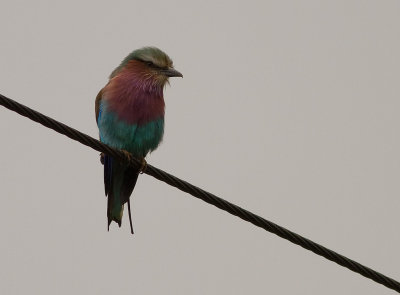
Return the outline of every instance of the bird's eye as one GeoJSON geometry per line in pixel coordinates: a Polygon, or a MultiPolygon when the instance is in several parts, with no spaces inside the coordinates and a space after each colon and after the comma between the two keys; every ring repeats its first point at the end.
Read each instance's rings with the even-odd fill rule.
{"type": "Polygon", "coordinates": [[[146,63],[146,65],[150,66],[154,66],[153,62],[149,61],[144,62],[146,63]]]}

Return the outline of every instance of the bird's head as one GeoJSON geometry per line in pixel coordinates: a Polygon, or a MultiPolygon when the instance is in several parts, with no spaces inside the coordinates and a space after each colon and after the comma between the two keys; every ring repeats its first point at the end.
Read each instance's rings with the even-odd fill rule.
{"type": "Polygon", "coordinates": [[[134,51],[127,56],[115,70],[111,73],[110,78],[112,78],[125,68],[133,69],[131,70],[136,72],[145,80],[151,80],[161,86],[165,85],[170,77],[183,77],[183,75],[178,71],[174,69],[172,61],[168,55],[159,49],[155,47],[144,47],[134,51]]]}

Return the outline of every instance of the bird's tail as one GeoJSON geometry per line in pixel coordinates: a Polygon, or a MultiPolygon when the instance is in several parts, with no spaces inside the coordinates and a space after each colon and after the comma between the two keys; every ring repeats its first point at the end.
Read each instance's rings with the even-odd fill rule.
{"type": "Polygon", "coordinates": [[[128,202],[128,209],[131,232],[133,235],[133,230],[131,214],[130,201],[129,199],[135,186],[138,177],[139,171],[120,162],[105,154],[104,161],[104,175],[105,193],[108,198],[107,207],[108,229],[112,221],[114,221],[120,226],[121,226],[124,204],[128,202]]]}

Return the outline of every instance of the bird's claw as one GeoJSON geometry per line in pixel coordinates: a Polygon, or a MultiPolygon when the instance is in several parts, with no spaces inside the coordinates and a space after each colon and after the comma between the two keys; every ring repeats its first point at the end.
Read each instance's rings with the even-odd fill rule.
{"type": "Polygon", "coordinates": [[[132,162],[132,156],[130,152],[129,154],[129,152],[125,150],[121,150],[124,154],[126,158],[127,158],[129,162],[132,162]]]}
{"type": "MultiPolygon", "coordinates": [[[[141,158],[141,164],[139,169],[139,173],[142,174],[146,171],[147,165],[147,163],[145,159],[143,158],[141,158]]],[[[132,154],[125,150],[121,150],[125,155],[128,159],[129,162],[132,162],[133,158],[132,154]]]]}
{"type": "Polygon", "coordinates": [[[105,157],[104,153],[100,153],[100,161],[103,166],[104,164],[105,157]]]}
{"type": "Polygon", "coordinates": [[[146,171],[147,167],[147,163],[145,159],[143,157],[141,160],[141,166],[139,170],[139,173],[142,174],[146,171]]]}

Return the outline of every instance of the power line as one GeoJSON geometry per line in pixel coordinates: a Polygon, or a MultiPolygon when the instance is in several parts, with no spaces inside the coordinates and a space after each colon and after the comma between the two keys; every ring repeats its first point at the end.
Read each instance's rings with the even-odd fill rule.
{"type": "MultiPolygon", "coordinates": [[[[174,176],[155,167],[148,164],[144,173],[152,176],[191,195],[217,207],[253,224],[279,236],[289,241],[328,259],[359,274],[400,293],[400,284],[399,282],[346,257],[278,225],[208,192],[174,176]]],[[[109,146],[83,133],[19,103],[0,94],[0,104],[7,108],[20,114],[53,130],[94,149],[126,162],[136,168],[141,167],[141,162],[133,157],[129,158],[124,153],[109,146]]]]}

